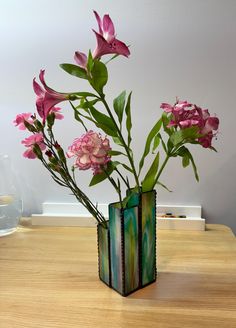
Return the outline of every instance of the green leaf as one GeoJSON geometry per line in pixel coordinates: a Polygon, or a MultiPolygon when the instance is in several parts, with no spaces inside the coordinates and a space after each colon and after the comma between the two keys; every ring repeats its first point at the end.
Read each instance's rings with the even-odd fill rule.
{"type": "Polygon", "coordinates": [[[108,74],[107,69],[105,64],[97,60],[95,60],[91,72],[92,77],[91,78],[89,81],[92,86],[99,94],[103,93],[103,88],[106,84],[108,79],[108,74]]]}
{"type": "Polygon", "coordinates": [[[190,160],[188,154],[186,153],[182,158],[182,164],[184,168],[188,166],[190,162],[190,160]]]}
{"type": "Polygon", "coordinates": [[[87,62],[87,68],[88,72],[91,72],[94,64],[94,62],[91,51],[90,49],[89,52],[87,62]]]}
{"type": "Polygon", "coordinates": [[[120,146],[124,147],[124,146],[120,138],[120,137],[117,136],[112,138],[114,142],[115,143],[120,146]]]}
{"type": "Polygon", "coordinates": [[[150,150],[151,143],[159,131],[162,125],[162,119],[159,119],[150,132],[147,138],[145,147],[144,152],[139,164],[139,175],[144,164],[144,161],[147,155],[149,154],[150,150]]]}
{"type": "Polygon", "coordinates": [[[74,95],[82,97],[96,97],[97,99],[97,95],[94,94],[89,92],[76,92],[71,95],[74,95]]]}
{"type": "Polygon", "coordinates": [[[108,153],[110,154],[108,155],[114,156],[123,155],[124,156],[128,156],[126,154],[119,151],[114,150],[110,150],[108,153]]]}
{"type": "Polygon", "coordinates": [[[178,150],[177,154],[182,157],[188,156],[186,157],[188,157],[190,162],[191,162],[193,169],[196,180],[199,181],[199,178],[196,165],[195,164],[194,160],[191,153],[190,152],[185,146],[183,146],[178,150]]]}
{"type": "Polygon", "coordinates": [[[89,107],[89,109],[95,105],[99,100],[100,102],[100,99],[95,99],[90,101],[84,100],[84,101],[80,103],[79,108],[88,109],[89,107]]]}
{"type": "Polygon", "coordinates": [[[126,117],[127,115],[126,122],[126,127],[128,135],[128,147],[129,147],[132,140],[131,135],[132,122],[131,117],[131,97],[132,93],[131,91],[128,97],[125,109],[126,117]]]}
{"type": "Polygon", "coordinates": [[[122,202],[123,208],[126,208],[127,204],[128,204],[128,208],[130,205],[132,208],[133,204],[129,205],[131,204],[129,204],[128,203],[131,199],[134,195],[138,193],[138,189],[136,188],[131,189],[133,190],[129,190],[129,194],[128,192],[127,195],[123,200],[122,202]]]}
{"type": "Polygon", "coordinates": [[[93,177],[90,182],[89,186],[93,186],[103,181],[109,177],[107,176],[110,176],[116,167],[116,166],[120,164],[120,163],[115,161],[111,161],[107,163],[106,173],[104,172],[93,176],[93,177]]]}
{"type": "Polygon", "coordinates": [[[164,185],[164,184],[159,181],[157,181],[157,184],[161,186],[169,192],[173,192],[172,191],[168,189],[168,187],[164,185]]]}
{"type": "Polygon", "coordinates": [[[167,145],[168,153],[170,153],[174,146],[171,140],[171,138],[169,138],[167,142],[167,145]]]}
{"type": "Polygon", "coordinates": [[[158,152],[154,159],[154,160],[143,181],[142,182],[142,191],[144,192],[152,190],[154,186],[155,180],[159,165],[159,152],[158,152]]]}
{"type": "Polygon", "coordinates": [[[87,80],[88,78],[86,70],[76,65],[67,63],[62,63],[64,64],[60,64],[60,67],[65,71],[71,75],[75,76],[79,78],[85,79],[87,80]]]}
{"type": "Polygon", "coordinates": [[[165,132],[170,136],[173,132],[174,131],[173,128],[168,128],[167,125],[169,124],[170,120],[170,118],[166,112],[163,112],[162,117],[163,127],[165,132]]]}
{"type": "Polygon", "coordinates": [[[114,99],[113,104],[114,109],[116,113],[120,124],[121,124],[123,118],[123,114],[125,105],[126,91],[123,91],[118,97],[114,99]]]}
{"type": "Polygon", "coordinates": [[[116,127],[112,119],[108,116],[104,114],[97,110],[92,106],[91,108],[90,106],[90,112],[93,117],[96,121],[97,123],[96,125],[100,128],[106,133],[111,136],[117,136],[116,127]]]}
{"type": "Polygon", "coordinates": [[[160,133],[158,135],[161,140],[162,146],[166,154],[168,153],[167,148],[164,141],[163,140],[163,139],[160,133]]]}
{"type": "Polygon", "coordinates": [[[127,165],[123,163],[120,163],[125,169],[132,173],[133,173],[132,167],[131,169],[128,165],[127,165]]]}
{"type": "Polygon", "coordinates": [[[154,154],[156,149],[157,149],[158,145],[159,146],[161,138],[160,140],[160,134],[157,134],[154,139],[152,150],[153,155],[154,154]]]}
{"type": "Polygon", "coordinates": [[[199,176],[197,171],[197,167],[196,166],[193,158],[190,152],[189,151],[188,149],[187,152],[188,150],[188,155],[192,165],[194,172],[196,180],[199,181],[199,176]]]}
{"type": "Polygon", "coordinates": [[[194,127],[184,128],[186,129],[181,129],[175,132],[170,136],[170,140],[173,144],[175,146],[183,142],[193,141],[197,138],[199,137],[199,132],[198,134],[199,128],[196,126],[192,126],[194,127]]]}

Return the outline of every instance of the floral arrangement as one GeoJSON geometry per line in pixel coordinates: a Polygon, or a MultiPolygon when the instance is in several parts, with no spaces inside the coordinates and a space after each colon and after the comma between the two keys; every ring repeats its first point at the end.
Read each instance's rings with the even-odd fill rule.
{"type": "Polygon", "coordinates": [[[218,132],[219,120],[216,116],[211,116],[207,109],[203,109],[196,105],[185,101],[176,100],[175,104],[161,103],[160,108],[164,109],[161,118],[154,124],[147,137],[143,153],[137,169],[134,159],[134,155],[131,147],[132,139],[131,92],[127,96],[125,90],[114,99],[112,108],[107,102],[104,89],[108,81],[108,74],[107,63],[121,55],[129,58],[130,52],[129,47],[124,43],[116,38],[114,26],[110,16],[105,14],[102,20],[96,11],[94,12],[98,25],[98,31],[93,30],[97,43],[95,50],[86,54],[76,51],[74,56],[75,64],[65,63],[60,65],[63,70],[75,77],[86,80],[94,92],[81,91],[70,93],[57,92],[48,86],[45,81],[45,71],[41,70],[39,75],[40,85],[34,77],[33,86],[36,97],[36,104],[37,114],[27,113],[18,114],[14,122],[21,131],[26,129],[32,134],[23,140],[22,144],[27,148],[23,154],[24,157],[31,159],[39,159],[58,184],[71,190],[77,200],[83,204],[99,223],[106,227],[106,220],[104,216],[82,190],[76,181],[76,171],[90,169],[94,172],[89,186],[95,185],[107,179],[111,182],[119,196],[120,207],[124,209],[133,193],[142,192],[153,190],[157,184],[166,188],[160,181],[161,174],[170,158],[180,156],[184,167],[192,165],[197,181],[198,175],[194,160],[187,146],[189,144],[195,144],[211,150],[215,150],[211,142],[218,132]],[[57,120],[62,120],[63,116],[60,108],[54,106],[63,101],[67,101],[73,109],[75,118],[81,125],[85,131],[83,135],[75,139],[67,151],[62,150],[59,139],[55,137],[53,128],[57,120]],[[90,131],[86,126],[86,122],[92,122],[101,132],[90,131]],[[147,157],[152,157],[150,167],[143,173],[144,163],[147,157]],[[123,186],[128,190],[125,196],[121,195],[123,186]],[[108,61],[103,61],[104,55],[112,55],[108,61]],[[103,105],[104,110],[97,110],[97,104],[103,105]],[[163,149],[164,159],[161,158],[159,148],[163,149]],[[70,158],[74,158],[74,163],[69,165],[70,158]],[[110,142],[111,138],[115,146],[111,146],[110,142]],[[162,137],[161,131],[165,133],[166,137],[162,137]],[[121,159],[114,161],[114,156],[121,159]],[[132,183],[129,176],[133,176],[132,183]]]}

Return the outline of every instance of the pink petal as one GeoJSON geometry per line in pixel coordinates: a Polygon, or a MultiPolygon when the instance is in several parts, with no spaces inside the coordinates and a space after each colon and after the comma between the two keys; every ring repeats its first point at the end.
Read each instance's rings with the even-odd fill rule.
{"type": "Polygon", "coordinates": [[[115,31],[113,23],[109,15],[104,15],[103,20],[103,37],[109,42],[114,40],[115,36],[115,31]]]}
{"type": "Polygon", "coordinates": [[[40,85],[36,82],[36,78],[34,78],[33,81],[33,86],[34,92],[35,92],[37,96],[41,96],[44,95],[44,91],[40,85]]]}
{"type": "Polygon", "coordinates": [[[36,157],[36,156],[33,151],[32,149],[27,149],[23,154],[24,157],[30,159],[35,159],[36,157]]]}
{"type": "Polygon", "coordinates": [[[40,69],[42,70],[40,70],[39,78],[45,89],[47,90],[48,87],[47,86],[45,82],[44,73],[45,75],[45,70],[40,69]]]}
{"type": "Polygon", "coordinates": [[[168,113],[173,111],[173,108],[170,104],[166,103],[162,103],[160,106],[160,108],[164,110],[164,111],[168,113]]]}
{"type": "Polygon", "coordinates": [[[191,126],[191,120],[183,120],[185,121],[181,121],[180,120],[179,125],[181,128],[186,128],[191,126]]]}
{"type": "Polygon", "coordinates": [[[208,110],[209,109],[204,109],[206,110],[202,110],[203,118],[204,119],[208,119],[206,118],[210,117],[210,114],[208,110]]]}
{"type": "Polygon", "coordinates": [[[212,130],[218,130],[219,124],[219,119],[216,117],[209,117],[207,120],[206,124],[210,126],[211,126],[212,130]]]}
{"type": "Polygon", "coordinates": [[[205,125],[201,131],[203,134],[207,134],[211,132],[213,131],[211,130],[217,130],[219,126],[219,119],[216,117],[209,117],[206,121],[205,125]]]}
{"type": "Polygon", "coordinates": [[[87,58],[86,54],[82,53],[83,52],[76,51],[74,57],[75,60],[78,66],[85,69],[88,67],[86,67],[87,65],[87,58]]]}
{"type": "Polygon", "coordinates": [[[100,17],[96,11],[94,11],[95,16],[98,24],[99,30],[99,32],[102,36],[103,32],[102,27],[102,22],[100,17]]]}
{"type": "Polygon", "coordinates": [[[127,57],[130,55],[130,52],[127,46],[122,42],[117,39],[115,39],[110,43],[107,42],[104,38],[104,37],[99,34],[95,31],[93,30],[96,36],[97,40],[97,46],[93,53],[93,58],[99,58],[104,55],[107,54],[114,54],[123,55],[127,57]]]}
{"type": "Polygon", "coordinates": [[[99,158],[101,157],[91,156],[91,160],[92,164],[100,164],[100,165],[104,163],[104,157],[99,158]]]}
{"type": "Polygon", "coordinates": [[[85,165],[89,164],[91,162],[90,159],[89,154],[84,154],[84,155],[80,157],[79,162],[80,164],[85,165]]]}

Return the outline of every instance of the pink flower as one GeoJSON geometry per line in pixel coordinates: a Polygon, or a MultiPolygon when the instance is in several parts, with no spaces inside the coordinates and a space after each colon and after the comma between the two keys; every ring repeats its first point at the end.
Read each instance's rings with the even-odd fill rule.
{"type": "Polygon", "coordinates": [[[199,129],[198,133],[204,136],[198,138],[198,142],[205,148],[211,147],[211,143],[213,138],[217,133],[219,125],[219,119],[216,117],[210,116],[208,109],[203,109],[186,101],[179,101],[173,106],[166,103],[162,103],[160,107],[166,112],[171,114],[171,119],[167,127],[178,127],[181,129],[189,128],[196,125],[199,129]]]}
{"type": "Polygon", "coordinates": [[[25,121],[29,123],[29,124],[33,124],[34,120],[32,118],[32,114],[30,113],[21,113],[23,114],[18,114],[13,122],[15,125],[16,127],[17,125],[20,130],[26,130],[25,123],[25,121]]]}
{"type": "Polygon", "coordinates": [[[104,55],[107,54],[115,54],[122,55],[127,57],[131,54],[127,46],[121,41],[117,39],[116,38],[114,26],[112,21],[109,16],[110,15],[105,14],[102,21],[100,17],[96,11],[94,11],[95,16],[98,24],[99,29],[99,33],[94,30],[93,30],[96,36],[97,42],[97,46],[93,53],[93,58],[99,58],[104,55]]]}
{"type": "Polygon", "coordinates": [[[43,141],[43,134],[41,133],[35,133],[22,141],[21,143],[25,145],[28,149],[23,153],[23,156],[30,159],[34,159],[37,157],[34,152],[33,149],[36,144],[40,147],[41,150],[45,150],[46,146],[43,141]]]}
{"type": "Polygon", "coordinates": [[[49,112],[50,113],[54,113],[55,115],[55,119],[61,120],[65,117],[60,113],[61,108],[57,107],[52,107],[49,112]]]}
{"type": "Polygon", "coordinates": [[[110,146],[109,141],[106,137],[104,138],[99,134],[90,130],[79,138],[76,138],[73,143],[68,149],[67,156],[76,158],[74,165],[74,167],[78,167],[81,170],[86,170],[92,168],[95,174],[101,173],[102,171],[101,167],[105,165],[110,161],[110,157],[107,152],[111,149],[110,146]]]}
{"type": "Polygon", "coordinates": [[[83,52],[76,51],[74,56],[75,62],[76,60],[77,65],[85,70],[87,70],[87,58],[86,54],[82,53],[83,52]]]}
{"type": "Polygon", "coordinates": [[[39,78],[43,86],[42,88],[38,83],[37,84],[35,77],[33,80],[33,84],[34,92],[36,93],[37,97],[36,101],[36,105],[38,113],[43,120],[43,123],[45,123],[47,117],[52,107],[56,105],[58,103],[69,99],[69,94],[63,93],[59,93],[55,91],[47,86],[44,79],[44,75],[45,71],[41,69],[39,76],[39,78]]]}
{"type": "Polygon", "coordinates": [[[217,133],[217,132],[214,133],[213,131],[217,131],[219,126],[219,119],[216,117],[208,117],[205,121],[205,122],[204,126],[200,129],[200,134],[201,134],[205,135],[197,140],[201,143],[200,144],[205,148],[207,148],[211,147],[211,143],[213,138],[217,133]]]}

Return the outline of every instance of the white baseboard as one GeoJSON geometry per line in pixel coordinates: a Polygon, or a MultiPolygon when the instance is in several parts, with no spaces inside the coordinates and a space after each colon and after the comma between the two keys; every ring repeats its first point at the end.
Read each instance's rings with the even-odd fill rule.
{"type": "MultiPolygon", "coordinates": [[[[77,226],[92,227],[96,226],[96,220],[83,208],[81,204],[73,203],[43,203],[43,214],[32,214],[32,225],[61,226],[77,226]]],[[[157,228],[161,230],[165,229],[172,230],[205,230],[205,219],[201,218],[201,206],[167,205],[157,205],[157,228]],[[164,218],[159,216],[166,213],[171,213],[177,216],[182,215],[186,216],[186,218],[164,218]]],[[[101,210],[105,217],[108,217],[108,204],[99,204],[98,207],[101,210]]]]}
{"type": "Polygon", "coordinates": [[[205,229],[205,219],[201,218],[190,218],[192,217],[184,218],[167,218],[157,217],[157,229],[162,230],[181,230],[204,231],[205,229]]]}
{"type": "Polygon", "coordinates": [[[60,215],[56,214],[56,215],[37,214],[33,214],[31,217],[31,221],[32,225],[51,226],[73,226],[90,227],[94,227],[96,226],[96,222],[94,218],[90,216],[80,216],[64,215],[60,215]]]}

